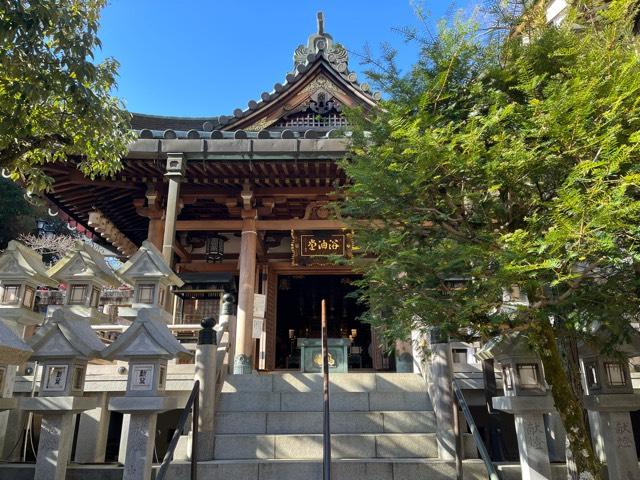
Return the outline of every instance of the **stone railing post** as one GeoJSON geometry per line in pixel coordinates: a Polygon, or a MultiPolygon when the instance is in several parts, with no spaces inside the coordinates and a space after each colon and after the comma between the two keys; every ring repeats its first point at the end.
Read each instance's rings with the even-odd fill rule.
{"type": "Polygon", "coordinates": [[[230,344],[229,349],[229,355],[232,360],[233,358],[235,336],[235,325],[236,321],[235,308],[235,299],[233,295],[229,293],[225,293],[222,298],[222,304],[218,323],[214,329],[217,333],[217,344],[220,345],[222,337],[225,331],[229,331],[229,340],[230,344]]]}
{"type": "Polygon", "coordinates": [[[96,407],[81,413],[78,425],[77,437],[74,461],[78,463],[103,463],[105,459],[108,435],[110,415],[108,408],[108,392],[101,392],[95,396],[97,403],[96,407]]]}
{"type": "Polygon", "coordinates": [[[447,338],[442,335],[439,329],[433,328],[430,332],[430,357],[428,363],[428,382],[429,394],[431,398],[436,419],[436,436],[440,460],[455,460],[456,448],[456,440],[454,431],[452,427],[454,420],[452,411],[455,407],[452,384],[453,374],[451,348],[447,338]]]}
{"type": "Polygon", "coordinates": [[[195,362],[195,379],[200,382],[199,403],[203,408],[199,409],[198,430],[198,460],[212,460],[214,449],[214,436],[215,404],[217,369],[217,333],[213,328],[216,321],[212,318],[206,318],[202,320],[202,329],[199,333],[198,343],[196,347],[195,362]]]}

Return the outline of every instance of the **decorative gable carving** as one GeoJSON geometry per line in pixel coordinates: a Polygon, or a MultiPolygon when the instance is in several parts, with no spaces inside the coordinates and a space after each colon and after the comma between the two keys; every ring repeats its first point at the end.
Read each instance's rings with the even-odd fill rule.
{"type": "Polygon", "coordinates": [[[342,107],[345,101],[349,101],[348,93],[322,73],[320,73],[298,92],[291,95],[281,107],[271,113],[268,117],[257,121],[246,130],[255,131],[273,126],[277,128],[311,128],[315,127],[326,128],[339,128],[348,126],[346,118],[342,114],[342,107]]]}
{"type": "Polygon", "coordinates": [[[152,260],[146,254],[145,257],[134,264],[131,269],[128,270],[127,274],[129,277],[144,276],[161,276],[162,274],[152,260]]]}
{"type": "Polygon", "coordinates": [[[151,356],[166,355],[166,350],[160,347],[157,342],[150,337],[146,331],[142,330],[137,332],[137,336],[135,338],[127,347],[120,351],[120,355],[125,356],[144,356],[148,355],[151,356]]]}
{"type": "Polygon", "coordinates": [[[63,271],[66,274],[71,275],[75,275],[83,273],[87,270],[87,266],[80,256],[76,256],[74,260],[71,261],[63,271]]]}
{"type": "Polygon", "coordinates": [[[23,271],[18,263],[15,258],[7,256],[0,260],[0,273],[9,274],[19,274],[23,272],[23,271]]]}
{"type": "Polygon", "coordinates": [[[75,356],[79,353],[62,334],[58,329],[57,331],[38,348],[38,356],[63,357],[75,356]]]}

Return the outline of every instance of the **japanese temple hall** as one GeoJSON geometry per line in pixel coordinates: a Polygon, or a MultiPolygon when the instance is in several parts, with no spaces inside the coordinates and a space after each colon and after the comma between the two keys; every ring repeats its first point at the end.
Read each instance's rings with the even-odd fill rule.
{"type": "Polygon", "coordinates": [[[349,369],[393,369],[393,358],[388,358],[370,326],[358,320],[364,309],[353,296],[355,275],[349,267],[337,265],[329,256],[351,256],[351,233],[330,207],[347,178],[336,162],[347,154],[348,121],[342,112],[347,108],[373,109],[380,98],[349,69],[347,50],[324,31],[323,18],[319,14],[317,32],[294,51],[292,71],[279,83],[230,115],[195,118],[133,114],[132,127],[138,136],[122,160],[123,167],[114,177],[87,179],[76,169],[73,161],[46,167],[54,182],[52,191],[46,195],[52,211],[61,211],[106,246],[119,251],[123,258],[131,256],[146,239],[154,245],[185,284],[167,296],[166,307],[183,336],[193,335],[203,317],[219,315],[223,292],[232,293],[237,300],[236,361],[242,362],[242,368],[255,370],[300,369],[300,339],[320,337],[320,299],[326,299],[330,337],[347,341],[349,369]]]}

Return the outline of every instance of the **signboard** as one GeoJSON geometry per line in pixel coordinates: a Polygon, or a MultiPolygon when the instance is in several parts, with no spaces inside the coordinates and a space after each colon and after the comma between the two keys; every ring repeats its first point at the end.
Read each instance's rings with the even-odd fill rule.
{"type": "Polygon", "coordinates": [[[150,364],[146,365],[133,365],[131,372],[131,385],[130,389],[137,391],[145,391],[152,390],[153,384],[154,365],[150,364]]]}
{"type": "Polygon", "coordinates": [[[253,317],[256,318],[264,318],[265,314],[266,306],[266,295],[262,294],[254,294],[254,298],[253,317]]]}
{"type": "Polygon", "coordinates": [[[52,391],[64,391],[66,388],[68,365],[49,365],[48,367],[45,384],[45,390],[52,391]]]}
{"type": "Polygon", "coordinates": [[[262,334],[264,319],[260,318],[254,318],[253,320],[252,337],[254,339],[260,339],[262,335],[262,334]]]}
{"type": "Polygon", "coordinates": [[[347,258],[351,258],[352,248],[352,235],[350,232],[338,231],[327,231],[305,232],[292,231],[292,261],[293,265],[326,265],[332,263],[330,257],[335,256],[347,258]]]}

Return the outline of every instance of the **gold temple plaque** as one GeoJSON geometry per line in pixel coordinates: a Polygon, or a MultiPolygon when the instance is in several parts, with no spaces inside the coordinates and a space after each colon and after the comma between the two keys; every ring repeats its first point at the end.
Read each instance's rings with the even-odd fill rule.
{"type": "Polygon", "coordinates": [[[352,234],[349,232],[337,231],[328,231],[308,232],[292,231],[292,261],[293,265],[327,265],[332,263],[330,257],[335,256],[347,258],[351,258],[352,248],[352,234]]]}

